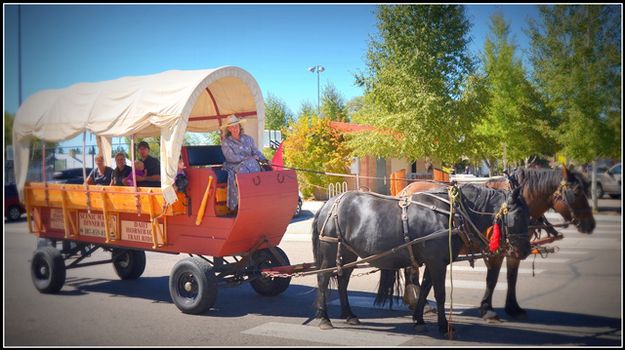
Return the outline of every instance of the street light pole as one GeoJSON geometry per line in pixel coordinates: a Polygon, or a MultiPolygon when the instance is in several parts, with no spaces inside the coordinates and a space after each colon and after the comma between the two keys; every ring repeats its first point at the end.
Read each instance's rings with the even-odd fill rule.
{"type": "Polygon", "coordinates": [[[318,94],[317,103],[318,107],[317,111],[319,115],[320,111],[320,91],[319,74],[325,70],[325,68],[324,67],[320,65],[318,65],[308,68],[308,72],[309,71],[312,73],[317,73],[317,80],[318,94]]]}

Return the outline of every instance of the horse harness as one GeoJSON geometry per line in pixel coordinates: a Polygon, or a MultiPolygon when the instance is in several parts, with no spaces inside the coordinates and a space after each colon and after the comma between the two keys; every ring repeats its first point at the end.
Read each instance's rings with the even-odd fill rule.
{"type": "Polygon", "coordinates": [[[585,213],[592,213],[592,209],[590,207],[586,208],[575,208],[570,204],[568,199],[564,191],[576,191],[569,184],[566,180],[562,180],[560,184],[556,190],[552,195],[553,201],[562,201],[568,208],[572,217],[571,224],[572,222],[575,226],[579,220],[578,214],[585,213]]]}
{"type": "MultiPolygon", "coordinates": [[[[428,204],[414,200],[409,196],[396,197],[388,196],[371,192],[369,194],[379,198],[396,200],[402,211],[401,215],[404,238],[404,244],[393,248],[387,251],[370,256],[343,266],[342,263],[341,247],[344,246],[356,256],[360,256],[354,249],[344,242],[339,224],[338,210],[341,202],[347,191],[337,197],[330,210],[330,214],[326,218],[320,231],[319,240],[330,243],[337,243],[336,272],[340,277],[343,269],[349,268],[363,262],[373,261],[389,254],[394,253],[405,247],[408,251],[412,266],[418,268],[420,265],[414,255],[412,246],[418,243],[437,238],[450,234],[458,234],[466,246],[474,248],[475,244],[471,238],[471,235],[477,237],[476,241],[481,252],[482,257],[485,258],[490,255],[487,250],[488,246],[488,242],[477,228],[465,211],[462,204],[458,205],[457,201],[453,202],[432,193],[424,192],[415,193],[429,196],[447,204],[450,208],[455,207],[454,220],[454,229],[447,228],[433,232],[424,237],[420,237],[410,240],[409,235],[407,208],[412,204],[418,205],[449,216],[452,212],[440,208],[432,204],[428,204]],[[331,217],[334,218],[334,222],[337,232],[337,237],[324,236],[324,230],[331,217]],[[470,223],[470,228],[464,223],[466,222],[470,223]]],[[[496,216],[497,220],[508,210],[504,204],[496,216]]],[[[473,266],[475,257],[471,248],[470,251],[471,256],[469,259],[471,266],[473,266]]],[[[495,213],[488,213],[480,212],[470,209],[476,213],[491,215],[495,213]]]]}

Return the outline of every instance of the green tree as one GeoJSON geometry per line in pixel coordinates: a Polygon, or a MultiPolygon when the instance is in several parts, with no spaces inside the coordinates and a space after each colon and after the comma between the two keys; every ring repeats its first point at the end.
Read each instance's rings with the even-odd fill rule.
{"type": "Polygon", "coordinates": [[[265,101],[265,130],[281,130],[287,126],[289,122],[293,120],[293,114],[286,105],[286,103],[277,97],[270,93],[265,101]]]}
{"type": "Polygon", "coordinates": [[[558,141],[562,146],[563,154],[580,162],[588,162],[600,157],[620,157],[621,73],[621,15],[619,6],[601,5],[560,5],[556,6],[539,6],[542,23],[530,21],[529,34],[532,42],[530,53],[531,60],[534,66],[534,76],[548,104],[561,120],[556,135],[558,141]]]}
{"type": "Polygon", "coordinates": [[[364,97],[362,96],[357,96],[347,101],[346,104],[347,116],[348,120],[352,120],[352,117],[356,114],[363,108],[364,102],[364,97]]]}
{"type": "Polygon", "coordinates": [[[455,5],[383,5],[378,7],[377,14],[379,35],[370,39],[367,57],[367,73],[356,75],[356,82],[365,87],[364,107],[358,114],[359,121],[376,127],[377,131],[358,134],[350,140],[351,147],[356,150],[381,156],[389,155],[414,159],[432,156],[444,161],[453,162],[463,153],[460,143],[465,132],[471,125],[471,120],[461,117],[458,101],[461,95],[461,85],[467,75],[473,68],[467,46],[469,42],[468,33],[470,25],[465,16],[463,7],[455,5]]]}
{"type": "MultiPolygon", "coordinates": [[[[349,149],[344,141],[343,136],[340,132],[330,127],[330,119],[314,116],[302,115],[296,122],[292,123],[290,132],[284,142],[284,155],[286,166],[323,172],[345,173],[351,161],[349,149]]],[[[297,177],[304,197],[311,197],[315,188],[327,188],[328,184],[343,180],[339,177],[323,175],[311,172],[299,171],[297,177]]]]}
{"type": "Polygon", "coordinates": [[[13,123],[15,116],[5,111],[4,114],[4,129],[5,135],[4,139],[5,145],[11,145],[12,143],[12,135],[13,123]]]}
{"type": "Polygon", "coordinates": [[[596,158],[601,157],[621,158],[620,152],[621,78],[621,11],[619,6],[599,5],[563,5],[559,6],[540,6],[542,24],[531,20],[529,32],[532,44],[531,49],[531,59],[534,65],[534,76],[547,100],[549,105],[561,119],[556,137],[562,146],[562,154],[581,163],[593,162],[593,171],[591,176],[593,205],[596,211],[598,203],[596,195],[596,158]]]}
{"type": "MultiPolygon", "coordinates": [[[[508,161],[520,162],[534,155],[553,155],[557,149],[552,130],[556,125],[542,98],[528,80],[521,61],[516,55],[516,46],[509,37],[509,27],[501,14],[496,14],[491,17],[491,34],[486,38],[482,60],[484,72],[482,77],[476,77],[475,85],[464,90],[468,94],[482,94],[481,98],[475,96],[481,103],[481,108],[475,116],[476,123],[469,133],[472,142],[478,142],[473,148],[479,149],[482,157],[488,163],[497,158],[502,159],[504,167],[508,161]]],[[[464,110],[475,112],[471,107],[464,110]]]]}
{"type": "Polygon", "coordinates": [[[298,115],[298,119],[303,117],[307,117],[318,116],[317,109],[310,101],[305,101],[301,103],[299,110],[297,114],[298,115]]]}
{"type": "Polygon", "coordinates": [[[332,83],[327,83],[322,92],[321,103],[320,111],[323,116],[332,120],[337,121],[348,121],[347,109],[346,104],[343,97],[340,93],[332,83]]]}

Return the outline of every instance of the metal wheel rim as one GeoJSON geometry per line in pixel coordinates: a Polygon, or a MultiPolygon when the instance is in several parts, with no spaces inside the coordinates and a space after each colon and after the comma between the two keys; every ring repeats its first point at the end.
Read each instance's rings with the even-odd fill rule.
{"type": "Polygon", "coordinates": [[[130,254],[127,252],[126,252],[118,258],[117,263],[121,268],[128,268],[130,264],[130,254]]]}
{"type": "Polygon", "coordinates": [[[19,218],[21,215],[21,214],[18,208],[14,207],[13,207],[9,209],[9,217],[14,220],[19,218]]]}
{"type": "Polygon", "coordinates": [[[33,270],[35,278],[39,280],[45,281],[50,279],[50,268],[49,264],[45,261],[45,259],[40,258],[36,258],[35,262],[34,263],[33,270]]]}
{"type": "Polygon", "coordinates": [[[181,274],[177,280],[176,287],[178,295],[190,302],[194,301],[198,297],[199,293],[199,285],[197,280],[193,274],[189,272],[181,274]],[[189,285],[190,287],[190,291],[186,290],[189,285]]]}

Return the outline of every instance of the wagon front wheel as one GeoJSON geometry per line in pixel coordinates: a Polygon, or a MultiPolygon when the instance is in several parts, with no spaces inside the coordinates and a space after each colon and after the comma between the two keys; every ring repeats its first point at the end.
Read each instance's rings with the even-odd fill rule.
{"type": "Polygon", "coordinates": [[[114,249],[112,255],[114,260],[113,265],[118,276],[123,280],[136,279],[140,277],[145,270],[146,262],[145,251],[122,249],[114,249]]]}
{"type": "MultiPolygon", "coordinates": [[[[257,293],[264,296],[275,296],[280,294],[288,288],[292,277],[284,278],[280,277],[272,278],[268,278],[261,275],[261,276],[251,280],[250,284],[257,293]]],[[[291,265],[285,252],[278,247],[274,247],[284,261],[282,264],[279,259],[273,255],[269,249],[263,249],[255,252],[252,258],[256,265],[259,271],[266,268],[291,265]]]]}
{"type": "Polygon", "coordinates": [[[36,288],[42,293],[57,293],[62,287],[66,278],[66,269],[62,255],[59,250],[51,246],[38,247],[31,262],[31,277],[36,288]]]}
{"type": "Polygon", "coordinates": [[[204,260],[193,257],[184,259],[178,262],[172,270],[169,281],[170,294],[174,303],[183,313],[194,314],[200,314],[206,311],[213,306],[216,300],[218,288],[217,281],[214,271],[210,264],[204,260]]]}

